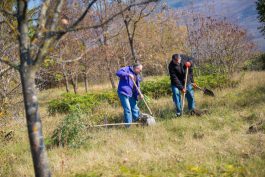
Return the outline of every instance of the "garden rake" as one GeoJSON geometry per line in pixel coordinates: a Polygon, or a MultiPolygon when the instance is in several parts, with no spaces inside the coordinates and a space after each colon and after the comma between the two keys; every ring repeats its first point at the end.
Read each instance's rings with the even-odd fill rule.
{"type": "Polygon", "coordinates": [[[112,126],[129,125],[137,125],[150,126],[155,125],[156,122],[154,117],[152,116],[153,114],[143,95],[140,90],[137,86],[134,80],[132,78],[133,83],[141,97],[143,97],[144,104],[145,104],[150,114],[150,115],[145,113],[141,113],[140,116],[140,120],[139,122],[125,123],[113,123],[98,125],[90,125],[87,127],[107,127],[112,126]]]}
{"type": "Polygon", "coordinates": [[[141,97],[143,98],[144,103],[146,106],[150,114],[150,115],[154,115],[153,114],[151,110],[144,97],[140,90],[137,86],[134,80],[132,78],[133,83],[141,97]]]}

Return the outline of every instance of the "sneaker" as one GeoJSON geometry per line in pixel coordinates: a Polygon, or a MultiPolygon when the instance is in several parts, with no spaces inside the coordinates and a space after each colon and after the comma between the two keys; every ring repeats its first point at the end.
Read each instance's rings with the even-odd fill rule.
{"type": "Polygon", "coordinates": [[[176,113],[176,116],[179,117],[181,116],[181,113],[176,113]]]}

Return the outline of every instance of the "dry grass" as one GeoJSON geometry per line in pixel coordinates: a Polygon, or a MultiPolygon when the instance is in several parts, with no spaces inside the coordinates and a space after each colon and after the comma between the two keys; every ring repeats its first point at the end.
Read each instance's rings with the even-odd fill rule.
{"type": "MultiPolygon", "coordinates": [[[[243,80],[236,88],[232,88],[221,90],[215,90],[217,97],[213,98],[203,96],[200,92],[196,92],[196,105],[201,108],[206,108],[210,111],[210,115],[205,115],[201,117],[191,117],[187,115],[182,118],[174,118],[174,107],[171,98],[162,98],[158,100],[154,100],[151,105],[159,121],[155,127],[132,127],[129,129],[122,128],[98,129],[89,129],[87,132],[87,139],[80,148],[54,147],[48,150],[51,169],[54,176],[160,176],[258,176],[265,176],[265,171],[264,167],[265,163],[265,134],[262,132],[254,134],[247,134],[246,131],[251,123],[259,120],[264,119],[265,109],[264,94],[260,90],[265,88],[265,72],[253,72],[245,74],[243,80]]],[[[26,130],[24,125],[14,125],[15,135],[14,139],[1,145],[0,156],[0,175],[7,176],[33,176],[33,171],[26,130]]],[[[40,100],[43,105],[41,108],[41,114],[43,118],[44,133],[48,138],[59,123],[63,116],[50,117],[46,112],[45,103],[50,99],[58,96],[63,91],[54,89],[41,93],[40,100]]],[[[106,106],[104,110],[105,114],[122,114],[120,107],[118,110],[106,106]]],[[[105,89],[105,87],[95,86],[95,90],[101,89],[105,89]]]]}

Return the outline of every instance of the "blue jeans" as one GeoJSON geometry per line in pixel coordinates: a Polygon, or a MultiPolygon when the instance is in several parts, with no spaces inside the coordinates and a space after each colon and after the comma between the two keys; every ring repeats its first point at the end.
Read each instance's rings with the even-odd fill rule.
{"type": "MultiPolygon", "coordinates": [[[[172,97],[176,107],[177,114],[181,114],[182,107],[182,103],[181,100],[182,94],[180,90],[176,87],[172,85],[171,87],[172,89],[173,94],[172,97]]],[[[194,92],[192,85],[193,84],[188,84],[186,90],[186,96],[188,103],[188,108],[190,111],[194,109],[195,109],[195,105],[194,92]]]]}
{"type": "Polygon", "coordinates": [[[133,97],[129,97],[125,95],[118,93],[119,99],[120,97],[121,104],[124,110],[124,122],[127,123],[132,123],[132,121],[137,121],[139,119],[139,115],[140,115],[139,109],[137,105],[137,100],[133,97]]]}

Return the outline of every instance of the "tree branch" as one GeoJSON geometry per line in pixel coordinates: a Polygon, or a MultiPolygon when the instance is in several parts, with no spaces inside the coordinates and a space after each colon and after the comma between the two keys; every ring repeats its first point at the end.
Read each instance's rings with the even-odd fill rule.
{"type": "Polygon", "coordinates": [[[1,8],[0,11],[4,16],[16,17],[16,14],[13,13],[9,11],[5,10],[1,8]]]}
{"type": "Polygon", "coordinates": [[[8,60],[7,60],[0,58],[0,62],[1,62],[11,67],[12,68],[16,69],[17,71],[19,69],[19,65],[8,60]]]}
{"type": "Polygon", "coordinates": [[[21,0],[17,0],[18,5],[17,14],[18,30],[20,34],[18,38],[19,43],[19,47],[21,64],[22,66],[25,62],[26,63],[29,65],[33,62],[32,61],[30,57],[29,47],[30,49],[30,41],[28,35],[28,24],[27,15],[28,1],[21,0]]]}
{"type": "Polygon", "coordinates": [[[20,83],[16,85],[12,90],[7,93],[6,92],[6,96],[8,96],[18,88],[18,87],[22,84],[20,83]]]}
{"type": "Polygon", "coordinates": [[[157,5],[154,6],[148,13],[144,14],[144,10],[147,8],[147,4],[145,7],[141,9],[139,16],[137,19],[137,20],[134,21],[133,26],[132,38],[134,38],[135,32],[137,25],[140,21],[142,19],[148,16],[156,9],[157,5]]]}
{"type": "Polygon", "coordinates": [[[7,72],[13,68],[9,66],[9,67],[6,68],[0,71],[0,78],[7,72]]]}
{"type": "MultiPolygon", "coordinates": [[[[39,49],[36,57],[34,61],[34,65],[36,65],[38,67],[42,63],[44,58],[47,54],[47,51],[50,46],[55,40],[55,39],[50,37],[49,34],[45,33],[45,40],[39,49]]],[[[54,30],[55,30],[58,24],[60,15],[62,10],[63,5],[65,1],[66,0],[62,0],[57,3],[56,9],[54,13],[52,22],[51,27],[52,32],[54,30]]],[[[46,17],[43,17],[43,23],[46,22],[46,17]]],[[[45,26],[43,26],[40,28],[44,27],[45,29],[45,26]]],[[[46,1],[49,2],[50,0],[46,1]]],[[[43,11],[45,11],[44,9],[43,11]]]]}
{"type": "Polygon", "coordinates": [[[113,15],[103,22],[102,23],[90,26],[76,27],[70,27],[65,30],[57,31],[52,31],[48,32],[50,37],[57,36],[57,39],[61,38],[63,35],[69,32],[71,32],[83,30],[95,28],[97,28],[101,27],[105,25],[111,21],[115,18],[131,8],[135,6],[138,6],[147,4],[152,2],[156,2],[160,0],[148,0],[138,3],[134,3],[127,6],[127,7],[113,15]]]}
{"type": "Polygon", "coordinates": [[[32,40],[32,43],[35,43],[36,40],[41,38],[45,36],[43,34],[46,29],[45,26],[46,26],[47,18],[47,12],[51,2],[51,0],[45,0],[45,1],[42,5],[40,13],[38,26],[37,29],[38,32],[35,34],[32,40]]]}
{"type": "Polygon", "coordinates": [[[75,58],[76,59],[68,60],[62,60],[62,63],[69,63],[77,61],[82,59],[84,55],[90,51],[92,49],[87,49],[87,50],[83,52],[80,56],[75,58]]]}
{"type": "Polygon", "coordinates": [[[72,29],[70,28],[75,28],[85,17],[89,11],[90,9],[97,0],[91,0],[93,1],[89,3],[86,9],[83,13],[76,21],[77,22],[75,22],[68,28],[72,29]]]}

